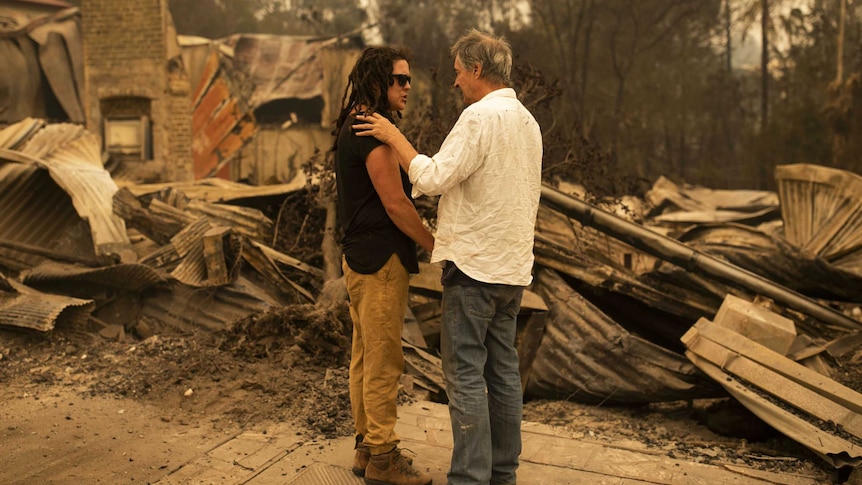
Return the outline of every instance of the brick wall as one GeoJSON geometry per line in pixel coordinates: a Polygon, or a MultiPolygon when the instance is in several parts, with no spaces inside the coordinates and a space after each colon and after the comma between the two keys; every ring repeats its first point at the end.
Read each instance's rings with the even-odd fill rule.
{"type": "Polygon", "coordinates": [[[169,44],[176,42],[167,11],[167,0],[83,0],[81,7],[85,60],[85,87],[88,130],[102,134],[104,113],[100,109],[105,100],[121,97],[149,100],[149,113],[152,124],[153,161],[142,161],[144,172],[164,174],[164,181],[192,179],[191,140],[191,103],[187,72],[173,68],[169,74],[168,52],[177,50],[168,48],[169,44]]]}

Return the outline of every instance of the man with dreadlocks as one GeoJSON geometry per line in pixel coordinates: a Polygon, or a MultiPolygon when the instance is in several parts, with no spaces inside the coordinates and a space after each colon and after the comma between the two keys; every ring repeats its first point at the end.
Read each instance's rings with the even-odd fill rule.
{"type": "Polygon", "coordinates": [[[353,323],[352,351],[349,375],[349,390],[356,435],[356,449],[352,471],[370,485],[431,485],[432,479],[412,466],[412,459],[402,456],[398,447],[399,439],[394,429],[397,419],[397,392],[404,361],[401,345],[401,336],[408,295],[408,273],[419,273],[416,244],[431,254],[435,240],[422,223],[411,198],[412,186],[390,147],[370,137],[357,137],[351,127],[358,113],[377,113],[391,120],[405,108],[411,83],[407,52],[389,47],[369,47],[363,52],[350,73],[334,135],[335,168],[340,222],[344,232],[342,265],[350,303],[350,313],[353,323]]]}

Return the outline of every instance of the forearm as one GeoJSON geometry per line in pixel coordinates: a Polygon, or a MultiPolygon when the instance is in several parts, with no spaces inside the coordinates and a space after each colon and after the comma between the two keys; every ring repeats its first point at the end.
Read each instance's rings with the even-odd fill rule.
{"type": "Polygon", "coordinates": [[[432,252],[434,245],[434,237],[423,224],[413,205],[406,198],[391,207],[386,207],[387,214],[393,222],[401,231],[429,253],[432,252]]]}

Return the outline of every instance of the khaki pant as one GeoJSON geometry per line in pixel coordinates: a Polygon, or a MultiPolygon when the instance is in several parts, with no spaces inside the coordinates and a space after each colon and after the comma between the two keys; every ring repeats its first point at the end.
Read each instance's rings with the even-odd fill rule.
{"type": "Polygon", "coordinates": [[[386,453],[395,447],[400,440],[394,430],[397,419],[397,396],[399,381],[403,371],[404,361],[401,344],[401,336],[408,295],[408,272],[394,253],[387,262],[378,272],[368,275],[357,273],[351,270],[344,260],[342,265],[350,302],[350,313],[353,323],[352,351],[349,381],[349,391],[356,432],[364,437],[364,441],[372,454],[386,453]]]}

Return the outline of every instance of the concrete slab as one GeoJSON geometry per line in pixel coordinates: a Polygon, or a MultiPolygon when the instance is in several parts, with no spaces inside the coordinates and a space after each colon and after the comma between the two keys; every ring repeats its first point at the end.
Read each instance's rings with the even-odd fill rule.
{"type": "MultiPolygon", "coordinates": [[[[740,466],[717,466],[672,459],[658,452],[622,444],[618,447],[584,440],[583,435],[564,429],[533,423],[523,423],[523,450],[519,472],[519,485],[564,485],[579,484],[602,485],[666,484],[723,485],[740,484],[822,485],[814,478],[784,475],[755,470],[740,466]]],[[[288,426],[269,428],[266,433],[245,433],[219,446],[158,482],[159,485],[219,483],[224,484],[278,485],[363,485],[364,481],[352,475],[353,437],[299,442],[295,431],[288,426]]],[[[451,430],[446,406],[423,401],[399,406],[399,420],[396,430],[402,438],[401,447],[413,454],[415,465],[429,473],[435,485],[444,485],[452,451],[451,430]]]]}

